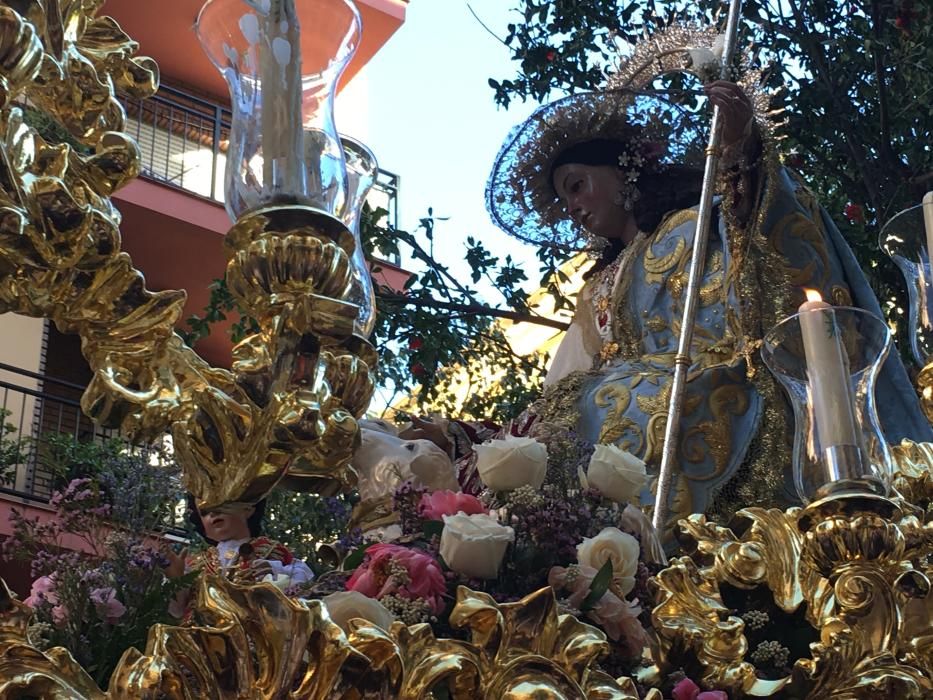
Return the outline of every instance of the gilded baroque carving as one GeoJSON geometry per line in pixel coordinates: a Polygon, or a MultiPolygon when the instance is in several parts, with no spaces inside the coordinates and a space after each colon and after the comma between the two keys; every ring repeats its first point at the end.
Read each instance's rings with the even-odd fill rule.
{"type": "Polygon", "coordinates": [[[718,526],[695,514],[680,525],[695,549],[693,557],[681,557],[657,576],[660,600],[652,615],[659,642],[653,651],[656,674],[688,665],[694,657],[701,667],[703,680],[711,686],[728,690],[731,696],[859,698],[879,697],[922,698],[933,692],[930,624],[933,601],[930,592],[930,526],[907,514],[895,502],[875,497],[839,497],[812,504],[806,509],[770,510],[750,508],[739,511],[733,529],[718,526]],[[752,662],[745,634],[746,623],[727,602],[726,598],[763,591],[776,609],[788,617],[781,624],[808,624],[814,636],[807,652],[794,660],[790,674],[777,678],[764,678],[752,662]]]}
{"type": "MultiPolygon", "coordinates": [[[[397,621],[388,632],[357,619],[347,635],[331,621],[322,602],[290,599],[271,584],[240,586],[220,577],[202,577],[198,584],[195,624],[184,627],[153,625],[144,652],[128,649],[114,672],[107,692],[101,691],[65,650],[58,648],[42,653],[31,647],[25,637],[31,611],[0,586],[0,698],[52,697],[73,700],[113,700],[222,698],[398,698],[402,700],[431,699],[433,687],[445,686],[454,700],[553,698],[557,700],[640,700],[632,679],[614,680],[594,666],[608,645],[604,633],[567,615],[558,615],[553,591],[545,588],[515,603],[497,605],[488,595],[460,588],[451,621],[469,631],[469,641],[436,639],[429,624],[407,627],[397,621]]],[[[646,700],[661,700],[654,690],[645,696],[646,700]]]]}
{"type": "Polygon", "coordinates": [[[53,319],[61,331],[80,334],[84,354],[95,375],[81,400],[89,416],[138,440],[149,440],[171,430],[187,486],[206,507],[261,498],[292,468],[291,484],[333,490],[356,482],[349,459],[357,439],[356,418],[366,410],[373,388],[369,373],[376,355],[367,342],[352,335],[356,307],[343,300],[349,289],[349,260],[354,244],[349,231],[334,219],[300,207],[275,207],[243,217],[226,236],[227,280],[233,294],[259,322],[261,330],[236,346],[232,371],[209,367],[173,333],[186,298],[183,291],[150,292],[129,257],[120,251],[120,216],[109,197],[139,174],[140,156],[134,141],[121,132],[125,117],[116,91],[138,98],[155,93],[159,72],[151,59],[134,56],[137,46],[111,18],[97,16],[102,0],[45,0],[20,4],[24,17],[7,5],[0,9],[0,120],[4,155],[0,169],[0,310],[53,319]],[[24,121],[25,102],[49,114],[65,127],[76,145],[49,143],[24,121]]]}

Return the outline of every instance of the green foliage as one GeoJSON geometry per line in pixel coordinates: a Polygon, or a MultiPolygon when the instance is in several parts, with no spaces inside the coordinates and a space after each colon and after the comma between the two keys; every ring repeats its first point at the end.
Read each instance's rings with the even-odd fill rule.
{"type": "MultiPolygon", "coordinates": [[[[465,258],[470,267],[472,284],[488,281],[502,297],[504,308],[489,307],[475,288],[452,273],[447,262],[435,256],[434,234],[438,219],[430,208],[414,234],[382,225],[384,211],[364,211],[360,226],[364,248],[376,255],[389,256],[401,254],[412,261],[405,266],[418,272],[409,280],[404,294],[385,288],[377,289],[379,314],[374,335],[379,353],[379,381],[403,398],[417,384],[415,402],[422,412],[428,407],[451,415],[484,417],[505,421],[519,413],[536,394],[543,375],[544,356],[516,354],[497,319],[509,312],[533,322],[533,314],[521,285],[528,279],[525,271],[516,266],[510,255],[501,260],[490,253],[479,240],[468,236],[465,258]],[[481,380],[495,370],[510,379],[491,384],[481,380]],[[466,378],[467,391],[451,392],[451,382],[466,378]]],[[[542,256],[542,274],[548,277],[564,260],[550,251],[542,256]]]]}
{"type": "Polygon", "coordinates": [[[611,560],[607,560],[594,577],[590,585],[588,593],[581,604],[581,611],[586,612],[592,610],[603,596],[607,592],[612,581],[613,568],[611,560]]]}
{"type": "MultiPolygon", "coordinates": [[[[802,172],[846,237],[883,304],[893,316],[908,303],[899,274],[877,245],[879,228],[899,210],[919,203],[924,191],[933,187],[933,151],[929,148],[933,92],[933,17],[930,4],[910,0],[841,2],[772,2],[745,0],[740,43],[752,42],[773,87],[786,86],[782,100],[788,121],[781,146],[789,165],[802,172]]],[[[583,3],[566,0],[518,0],[516,21],[507,26],[504,42],[511,50],[517,74],[507,79],[490,79],[497,103],[507,107],[512,99],[537,100],[600,86],[604,68],[611,71],[615,58],[613,43],[636,42],[643,32],[657,29],[675,17],[704,20],[723,4],[706,0],[696,4],[662,4],[648,0],[595,0],[583,3]]]]}
{"type": "Polygon", "coordinates": [[[28,440],[18,435],[16,426],[5,420],[11,415],[11,411],[4,409],[0,411],[0,485],[11,485],[15,478],[17,465],[25,463],[28,458],[30,444],[28,440]]]}
{"type": "Polygon", "coordinates": [[[203,316],[193,315],[186,319],[188,330],[180,333],[187,344],[193,347],[198,341],[210,335],[212,325],[225,320],[232,314],[234,319],[230,329],[231,340],[236,343],[253,333],[258,332],[259,328],[257,322],[246,314],[240,307],[227,287],[224,279],[216,279],[211,283],[209,300],[203,316]]]}
{"type": "Polygon", "coordinates": [[[329,569],[329,562],[322,560],[317,549],[323,544],[332,545],[342,548],[352,546],[351,538],[347,533],[350,515],[354,500],[354,496],[325,497],[309,493],[294,493],[277,489],[268,497],[263,532],[265,536],[285,544],[297,559],[304,560],[318,576],[329,569]]]}

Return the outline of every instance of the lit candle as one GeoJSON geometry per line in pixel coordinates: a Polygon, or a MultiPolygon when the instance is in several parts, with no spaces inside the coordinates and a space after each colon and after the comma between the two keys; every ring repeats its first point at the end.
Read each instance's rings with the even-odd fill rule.
{"type": "Polygon", "coordinates": [[[823,301],[819,293],[813,290],[806,290],[807,300],[798,308],[810,389],[810,395],[819,441],[820,455],[825,455],[827,448],[847,445],[860,446],[849,380],[849,364],[833,314],[824,313],[831,305],[823,301]]]}
{"type": "Polygon", "coordinates": [[[261,123],[263,159],[263,189],[266,194],[304,195],[306,190],[303,163],[304,146],[303,141],[300,28],[295,7],[295,0],[271,0],[268,13],[264,17],[259,47],[259,55],[262,102],[261,123]]]}
{"type": "Polygon", "coordinates": [[[922,200],[922,207],[925,226],[928,258],[933,263],[933,190],[925,194],[922,200]]]}

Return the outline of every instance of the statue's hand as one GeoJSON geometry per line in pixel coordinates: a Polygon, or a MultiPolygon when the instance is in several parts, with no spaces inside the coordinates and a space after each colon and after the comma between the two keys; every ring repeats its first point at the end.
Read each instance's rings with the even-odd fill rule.
{"type": "Polygon", "coordinates": [[[751,101],[742,88],[735,83],[722,80],[706,84],[705,89],[709,97],[710,102],[719,107],[722,115],[722,146],[724,150],[737,146],[747,138],[754,136],[753,110],[751,101]]]}
{"type": "Polygon", "coordinates": [[[425,439],[430,441],[446,452],[449,446],[449,441],[446,434],[445,428],[441,425],[429,419],[411,416],[411,426],[399,432],[398,437],[407,440],[412,440],[425,439]]]}

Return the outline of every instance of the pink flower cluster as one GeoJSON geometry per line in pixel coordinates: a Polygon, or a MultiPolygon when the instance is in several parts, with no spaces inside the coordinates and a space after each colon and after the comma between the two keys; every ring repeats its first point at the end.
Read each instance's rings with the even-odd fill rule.
{"type": "MultiPolygon", "coordinates": [[[[649,642],[647,635],[638,618],[642,610],[637,603],[620,598],[610,591],[606,591],[594,606],[586,614],[590,619],[600,625],[609,638],[620,643],[629,657],[639,657],[643,649],[649,642]]],[[[568,577],[568,569],[561,567],[553,567],[548,574],[548,584],[556,590],[567,589],[570,593],[566,600],[568,606],[578,610],[590,592],[593,579],[598,572],[591,567],[581,565],[576,567],[575,575],[568,577]]]]}
{"type": "Polygon", "coordinates": [[[441,521],[444,515],[455,515],[460,511],[467,515],[484,514],[488,512],[480,500],[474,496],[460,492],[456,492],[448,490],[441,490],[422,494],[418,507],[419,516],[426,520],[441,521]]]}
{"type": "Polygon", "coordinates": [[[696,683],[688,678],[686,678],[681,681],[673,688],[672,693],[673,700],[729,700],[726,692],[720,690],[702,691],[696,683]]]}
{"type": "Polygon", "coordinates": [[[366,549],[366,558],[353,574],[346,584],[348,590],[356,591],[374,599],[379,599],[387,595],[396,595],[409,600],[421,599],[426,602],[434,614],[439,614],[444,608],[443,597],[446,591],[446,585],[443,573],[437,561],[430,556],[415,550],[392,544],[375,544],[366,549]],[[408,576],[400,577],[390,569],[403,569],[408,576]]]}

